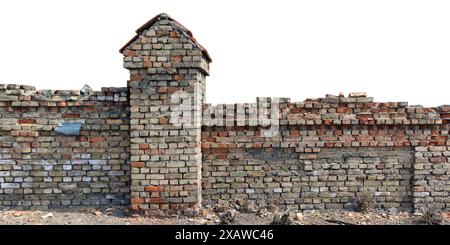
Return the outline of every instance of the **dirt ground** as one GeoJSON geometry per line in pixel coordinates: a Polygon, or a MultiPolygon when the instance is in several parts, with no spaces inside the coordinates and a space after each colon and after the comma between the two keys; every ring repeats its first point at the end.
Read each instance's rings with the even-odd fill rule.
{"type": "MultiPolygon", "coordinates": [[[[80,209],[41,211],[28,211],[6,210],[0,211],[0,225],[161,225],[197,225],[206,224],[210,225],[219,224],[223,224],[262,225],[271,224],[275,217],[279,218],[285,214],[289,214],[284,218],[289,218],[289,224],[310,225],[349,225],[353,224],[366,225],[397,225],[426,224],[422,215],[405,212],[390,212],[375,210],[364,212],[357,212],[341,210],[329,211],[331,210],[315,211],[291,212],[290,213],[261,211],[251,213],[232,210],[232,216],[228,210],[218,214],[212,211],[202,212],[202,216],[193,218],[181,217],[164,218],[142,217],[129,215],[127,209],[120,208],[112,209],[88,209],[80,209]]],[[[450,212],[438,213],[442,224],[450,224],[450,212]]]]}

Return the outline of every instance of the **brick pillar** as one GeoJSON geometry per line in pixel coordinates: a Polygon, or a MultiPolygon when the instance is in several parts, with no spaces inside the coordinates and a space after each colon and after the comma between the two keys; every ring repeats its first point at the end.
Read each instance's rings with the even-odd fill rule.
{"type": "Polygon", "coordinates": [[[415,147],[415,161],[413,166],[414,170],[413,181],[413,203],[415,211],[422,212],[422,209],[426,207],[434,209],[449,209],[450,207],[449,203],[450,199],[448,196],[449,186],[448,188],[449,178],[450,160],[449,156],[450,146],[440,145],[442,146],[427,146],[415,147]]]}
{"type": "Polygon", "coordinates": [[[206,50],[194,40],[191,32],[166,14],[159,14],[136,31],[137,35],[127,44],[121,50],[124,56],[124,67],[130,70],[130,80],[128,84],[130,99],[131,119],[130,123],[131,147],[131,208],[147,215],[163,215],[175,213],[189,215],[195,214],[201,206],[201,115],[202,105],[204,101],[205,79],[209,72],[209,64],[211,60],[206,50]]]}

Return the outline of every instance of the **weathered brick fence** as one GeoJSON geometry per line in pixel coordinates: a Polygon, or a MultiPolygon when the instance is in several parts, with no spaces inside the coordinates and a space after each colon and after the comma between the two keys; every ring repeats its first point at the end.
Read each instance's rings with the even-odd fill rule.
{"type": "Polygon", "coordinates": [[[362,93],[334,96],[297,102],[284,98],[258,98],[257,103],[213,106],[205,104],[205,79],[211,59],[206,51],[194,38],[191,32],[167,15],[161,13],[137,30],[137,35],[120,50],[124,57],[124,65],[130,72],[130,80],[125,88],[104,88],[100,91],[93,91],[86,87],[79,91],[41,90],[21,85],[0,85],[0,208],[52,208],[56,207],[130,205],[132,209],[151,215],[171,213],[196,213],[203,205],[225,200],[242,200],[253,201],[259,205],[271,204],[298,209],[346,208],[356,197],[369,196],[377,207],[413,210],[425,206],[442,209],[450,209],[450,147],[449,134],[450,106],[428,108],[409,106],[405,102],[379,103],[362,93]]]}

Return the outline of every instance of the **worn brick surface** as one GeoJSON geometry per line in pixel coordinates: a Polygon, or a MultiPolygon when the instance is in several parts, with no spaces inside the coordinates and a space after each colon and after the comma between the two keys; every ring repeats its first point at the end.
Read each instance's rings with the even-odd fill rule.
{"type": "Polygon", "coordinates": [[[193,214],[197,213],[201,206],[201,122],[205,77],[208,73],[208,60],[201,47],[195,40],[187,29],[165,14],[161,14],[154,18],[145,30],[138,31],[135,40],[123,50],[125,68],[129,69],[131,78],[129,82],[131,119],[130,123],[131,147],[131,161],[137,163],[132,165],[131,190],[131,209],[147,214],[156,215],[175,213],[193,214]],[[176,124],[173,112],[183,115],[188,114],[193,116],[187,120],[176,124]],[[180,104],[187,108],[179,108],[180,104]]]}
{"type": "Polygon", "coordinates": [[[267,98],[258,98],[256,103],[212,106],[208,104],[204,105],[202,137],[204,199],[211,203],[221,199],[253,199],[261,204],[268,203],[303,209],[332,208],[344,208],[351,198],[367,192],[377,207],[392,207],[408,209],[419,208],[424,205],[444,209],[450,208],[449,187],[449,106],[441,106],[433,108],[425,108],[418,106],[410,106],[405,102],[377,103],[363,93],[351,93],[348,97],[328,95],[324,98],[306,100],[302,102],[292,102],[287,98],[278,99],[277,103],[279,118],[275,121],[278,126],[274,137],[265,137],[263,132],[269,128],[254,112],[273,107],[275,99],[267,98]],[[324,170],[316,163],[323,163],[328,167],[334,166],[336,170],[324,170]],[[355,159],[351,169],[343,169],[347,164],[349,159],[355,159]],[[336,194],[328,192],[335,183],[339,186],[336,194]],[[274,155],[267,155],[267,152],[279,152],[274,155]],[[253,183],[259,190],[251,187],[253,183]],[[287,182],[283,184],[283,175],[287,182]],[[389,156],[384,149],[389,149],[389,156]],[[347,184],[354,186],[348,189],[347,184]]]}
{"type": "Polygon", "coordinates": [[[53,207],[129,205],[130,191],[130,171],[129,112],[126,88],[105,88],[87,95],[77,91],[66,91],[36,90],[32,87],[10,84],[0,85],[0,96],[3,98],[0,107],[0,206],[4,208],[32,208],[47,209],[53,207]],[[66,136],[55,133],[55,128],[64,122],[82,122],[80,136],[66,136]]]}
{"type": "Polygon", "coordinates": [[[210,57],[206,49],[199,44],[188,29],[166,14],[160,14],[138,29],[135,36],[120,50],[124,57],[124,67],[130,71],[130,78],[125,88],[105,88],[100,91],[93,91],[87,86],[75,91],[53,90],[37,90],[31,86],[11,84],[0,84],[0,208],[49,208],[54,207],[130,205],[131,209],[146,215],[196,214],[204,204],[213,204],[221,200],[246,200],[261,205],[272,204],[287,208],[304,209],[340,209],[349,207],[353,199],[368,196],[375,207],[412,210],[427,206],[448,210],[450,206],[450,145],[449,136],[450,106],[428,107],[410,106],[405,102],[378,102],[361,92],[326,96],[294,103],[288,98],[257,97],[256,103],[211,105],[205,103],[205,79],[209,72],[210,57]],[[81,122],[79,135],[69,136],[56,133],[54,129],[67,122],[81,122]]]}
{"type": "Polygon", "coordinates": [[[412,209],[411,192],[413,152],[412,148],[377,147],[357,148],[326,148],[317,153],[314,158],[304,157],[306,153],[296,153],[294,148],[235,148],[220,152],[212,150],[204,150],[203,185],[205,202],[213,204],[220,200],[244,200],[253,201],[260,205],[274,204],[293,209],[306,209],[343,208],[365,195],[370,195],[376,207],[387,208],[412,209]],[[226,152],[227,158],[223,160],[217,157],[226,152]]]}

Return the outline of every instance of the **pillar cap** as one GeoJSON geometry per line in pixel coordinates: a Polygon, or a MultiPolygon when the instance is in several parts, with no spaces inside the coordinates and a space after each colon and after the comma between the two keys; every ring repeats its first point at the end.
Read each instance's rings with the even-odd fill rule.
{"type": "Polygon", "coordinates": [[[162,13],[157,15],[151,19],[139,28],[136,31],[136,35],[129,41],[120,49],[120,53],[123,53],[123,51],[133,44],[143,33],[145,31],[152,27],[157,21],[162,20],[169,20],[182,29],[186,37],[190,39],[202,52],[204,56],[208,62],[212,62],[212,60],[206,49],[200,44],[199,44],[193,36],[191,31],[189,30],[177,21],[165,13],[162,13]]]}

